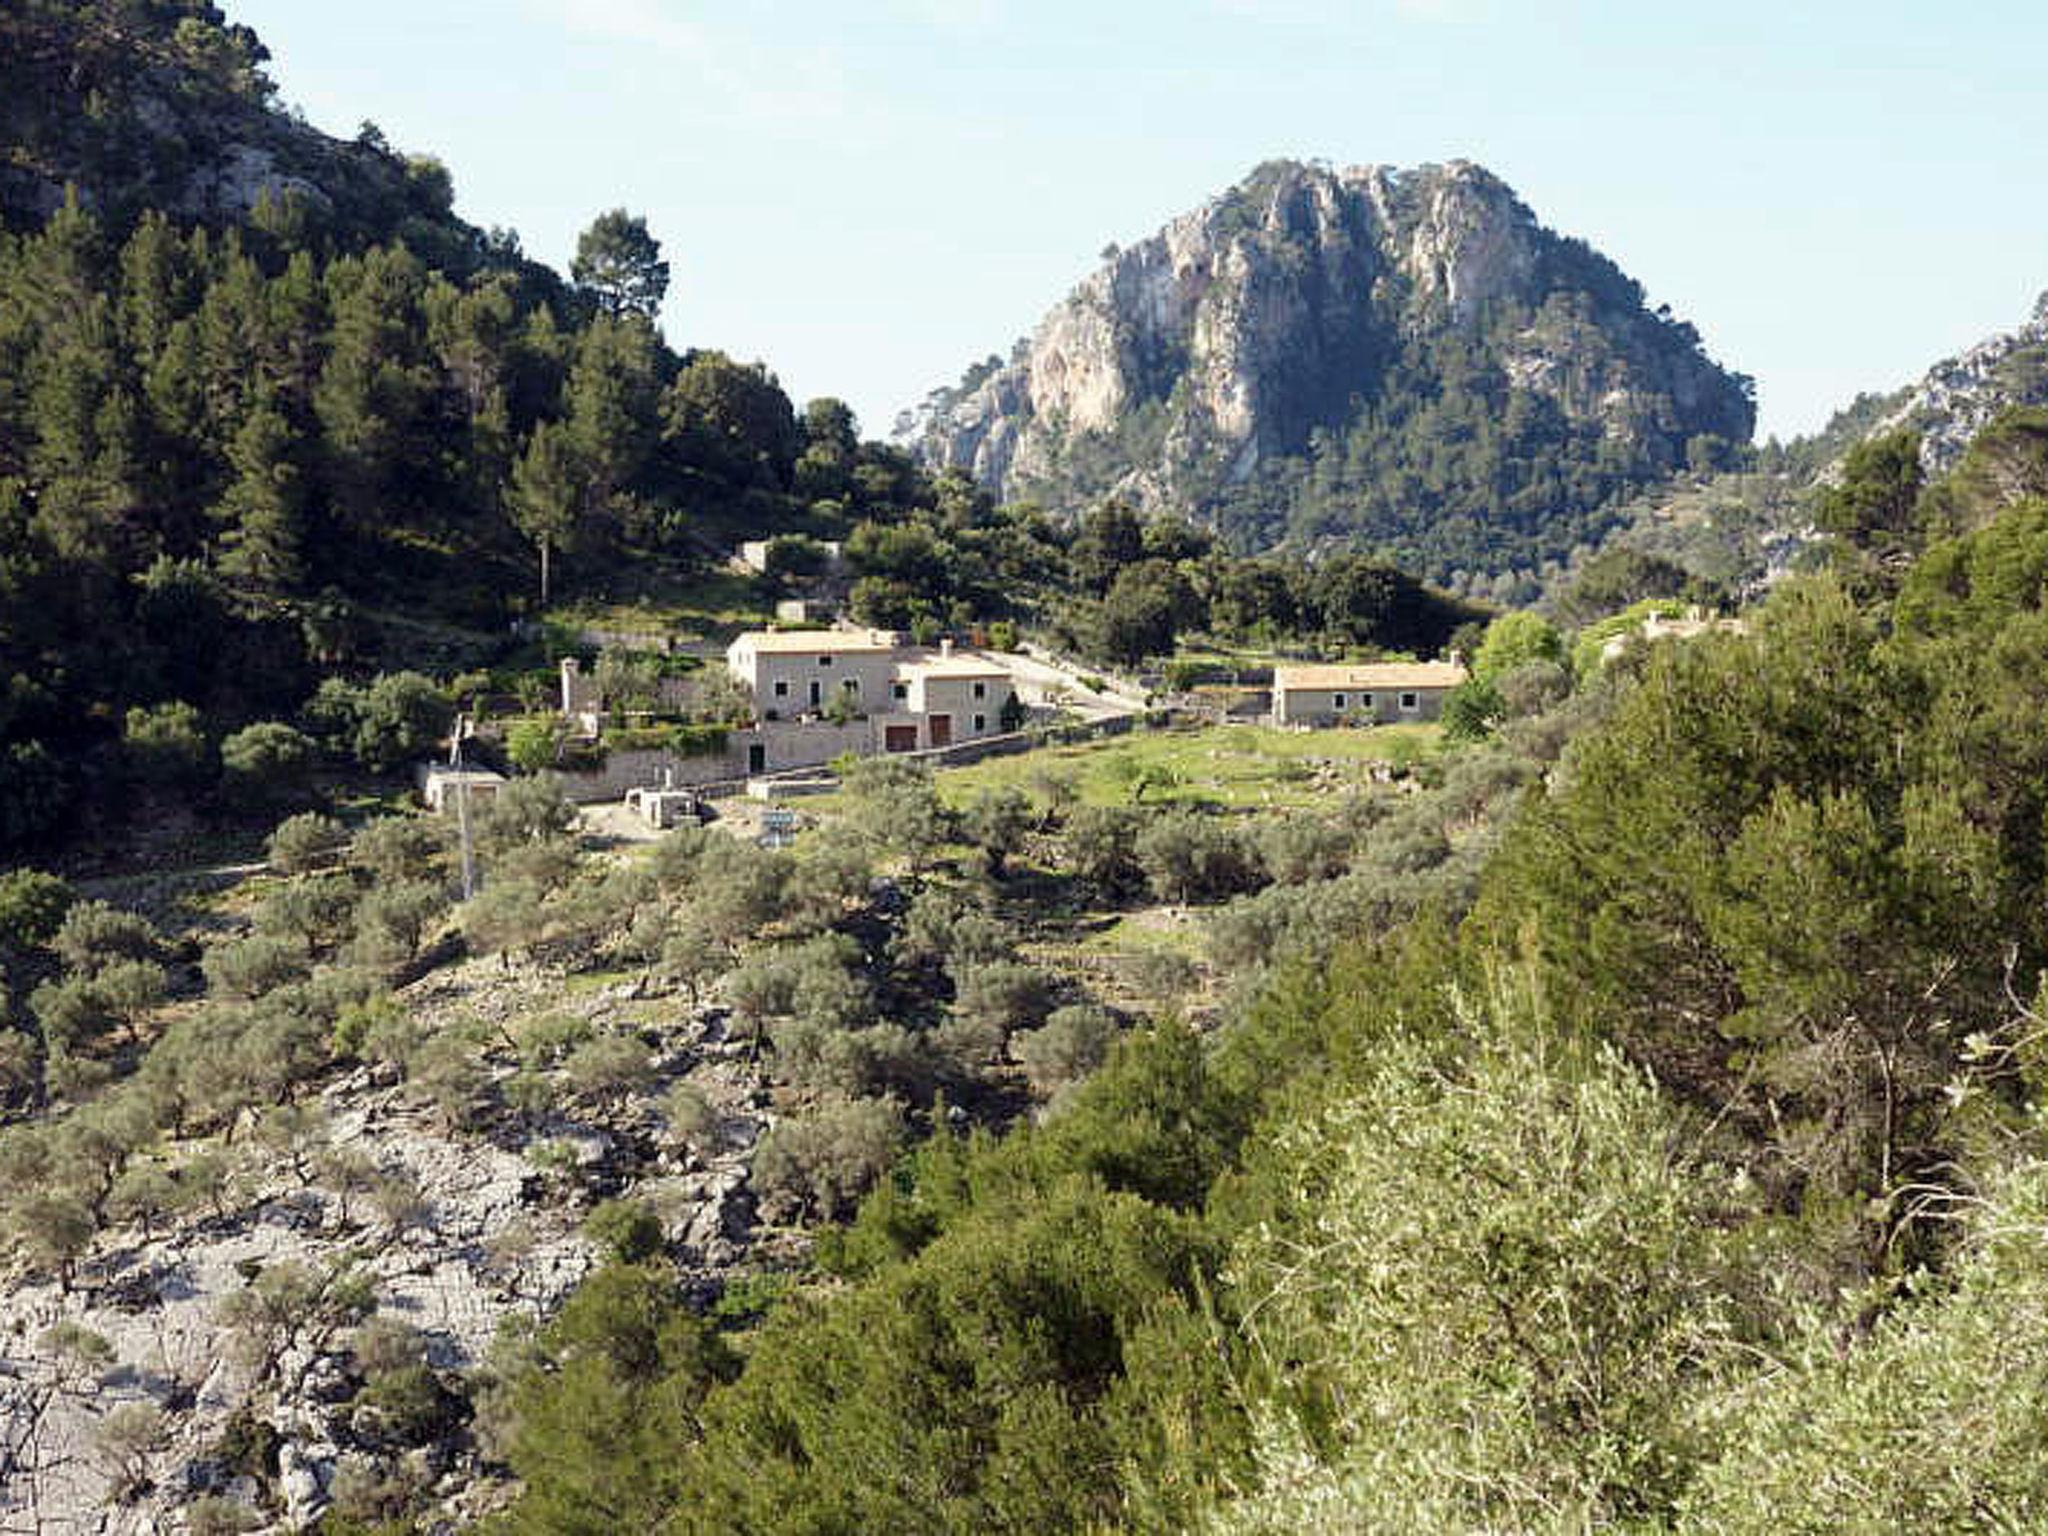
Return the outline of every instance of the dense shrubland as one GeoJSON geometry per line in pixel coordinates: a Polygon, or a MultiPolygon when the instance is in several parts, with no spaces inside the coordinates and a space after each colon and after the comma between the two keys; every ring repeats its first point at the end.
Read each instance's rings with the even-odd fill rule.
{"type": "MultiPolygon", "coordinates": [[[[0,881],[0,930],[11,1011],[0,1040],[7,1122],[0,1130],[0,1221],[25,1273],[98,1294],[106,1257],[151,1234],[233,1229],[284,1196],[340,1258],[265,1266],[222,1306],[221,1326],[247,1338],[256,1391],[286,1390],[262,1362],[390,1322],[346,1254],[432,1237],[439,1217],[413,1172],[374,1140],[335,1134],[331,1106],[383,1084],[441,1137],[518,1149],[545,1180],[575,1155],[563,1135],[581,1125],[620,1125],[655,1143],[730,1158],[725,1118],[687,1075],[706,1020],[742,1049],[770,1126],[748,1154],[753,1199],[768,1222],[806,1226],[847,1217],[909,1146],[1043,1114],[1060,1138],[1097,1071],[1133,1037],[1201,1059],[1171,1002],[1199,987],[1205,967],[1177,951],[1094,969],[1069,967],[1057,939],[1079,915],[1166,902],[1206,911],[1277,881],[1333,880],[1398,819],[1365,802],[1327,814],[1244,814],[1151,804],[1083,807],[1060,781],[985,793],[950,808],[928,770],[886,758],[853,766],[833,815],[791,850],[766,850],[717,828],[687,828],[630,855],[594,855],[579,844],[572,812],[547,774],[514,780],[473,818],[482,889],[457,901],[451,829],[437,817],[288,814],[267,839],[266,868],[190,929],[168,930],[29,870],[0,881]],[[468,955],[482,962],[465,986],[591,971],[641,998],[624,1020],[529,1004],[519,1013],[422,1012],[409,986],[468,955]]],[[[412,1361],[381,1337],[395,1363],[362,1373],[358,1419],[400,1426],[350,1441],[347,1510],[417,1511],[424,1491],[406,1480],[407,1448],[452,1435],[515,1468],[561,1465],[531,1425],[581,1417],[509,1355],[474,1377],[412,1361]]],[[[654,1327],[701,1339],[730,1376],[729,1344],[673,1308],[681,1294],[646,1212],[599,1206],[591,1239],[643,1276],[640,1299],[665,1298],[654,1327]]],[[[1145,1126],[1120,1111],[1093,1164],[1148,1188],[1200,1189],[1200,1166],[1159,1164],[1145,1126]]],[[[1134,1209],[1129,1240],[1143,1283],[1105,1273],[1075,1306],[1098,1310],[1170,1273],[1142,1255],[1164,1228],[1134,1209]]],[[[876,1235],[828,1240],[832,1263],[852,1274],[879,1261],[876,1235]]],[[[517,1346],[549,1359],[570,1335],[553,1330],[517,1346]]],[[[1435,796],[1381,790],[1413,819],[1435,796]]],[[[518,1250],[509,1242],[497,1271],[516,1289],[518,1250]]],[[[1082,1204],[1071,1217],[1091,1233],[1100,1217],[1082,1204]]],[[[1443,799],[1438,819],[1473,820],[1443,799]]],[[[1162,1101],[1164,1135],[1180,1112],[1162,1101]]]]}
{"type": "Polygon", "coordinates": [[[1428,588],[1383,560],[1339,552],[1311,562],[1295,557],[1248,558],[1224,552],[1211,536],[1175,518],[1142,518],[1121,500],[1106,500],[1068,526],[1054,524],[1028,502],[993,510],[961,482],[947,477],[935,507],[914,511],[896,527],[867,522],[855,528],[845,552],[855,578],[850,594],[852,612],[868,622],[925,631],[1009,614],[1039,621],[1059,643],[1088,657],[1121,666],[1171,656],[1179,637],[1201,633],[1234,645],[1343,650],[1360,647],[1433,654],[1480,611],[1428,588]]]}

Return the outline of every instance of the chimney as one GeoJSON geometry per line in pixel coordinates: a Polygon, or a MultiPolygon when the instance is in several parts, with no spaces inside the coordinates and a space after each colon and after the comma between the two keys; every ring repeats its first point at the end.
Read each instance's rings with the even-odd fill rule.
{"type": "Polygon", "coordinates": [[[940,640],[940,653],[942,658],[950,658],[954,651],[954,640],[950,637],[945,637],[940,640]]]}

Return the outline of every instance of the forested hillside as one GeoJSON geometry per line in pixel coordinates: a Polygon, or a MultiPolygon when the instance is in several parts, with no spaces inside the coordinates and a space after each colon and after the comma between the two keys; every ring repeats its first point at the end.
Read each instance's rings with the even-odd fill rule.
{"type": "Polygon", "coordinates": [[[1923,471],[1937,476],[1952,469],[1983,430],[2007,411],[2039,407],[2048,401],[2048,298],[2043,299],[2024,323],[1933,365],[1917,383],[1886,393],[1863,393],[1832,416],[1818,432],[1782,445],[1774,440],[1730,470],[1690,475],[1654,487],[1617,509],[1621,526],[1602,550],[1610,564],[1654,560],[1675,563],[1692,577],[1730,592],[1754,591],[1800,557],[1812,538],[1811,499],[1815,486],[1833,476],[1846,455],[1864,441],[1909,429],[1917,435],[1923,471]]]}
{"type": "Polygon", "coordinates": [[[123,222],[154,208],[187,218],[224,219],[248,214],[262,195],[293,191],[369,235],[437,240],[452,248],[474,234],[448,218],[448,174],[432,157],[395,155],[369,124],[355,144],[335,142],[272,107],[273,87],[261,68],[270,55],[250,29],[230,23],[212,0],[19,0],[0,15],[0,158],[0,220],[19,228],[38,225],[63,204],[67,185],[84,187],[102,211],[123,222]]]}
{"type": "Polygon", "coordinates": [[[480,232],[452,217],[446,169],[393,151],[372,128],[351,145],[329,140],[269,107],[260,42],[201,0],[41,0],[0,17],[6,175],[0,185],[0,577],[0,847],[27,847],[70,835],[75,807],[94,797],[103,826],[139,793],[163,793],[180,811],[233,805],[252,784],[302,780],[309,764],[389,772],[433,746],[460,696],[546,688],[550,656],[511,631],[567,598],[676,586],[722,564],[739,539],[785,534],[847,539],[858,618],[925,630],[1047,614],[1067,642],[1119,663],[1170,650],[1175,631],[1206,626],[1219,592],[1222,624],[1328,643],[1435,649],[1469,613],[1376,562],[1237,571],[1200,540],[1105,508],[1093,540],[1027,511],[1000,511],[958,477],[931,477],[901,451],[860,441],[851,411],[832,398],[795,408],[766,367],[669,345],[653,324],[670,266],[644,222],[617,209],[593,219],[568,280],[521,256],[515,235],[480,232]]]}
{"type": "Polygon", "coordinates": [[[682,1309],[658,1263],[616,1270],[546,1342],[514,1460],[530,1482],[511,1529],[592,1531],[657,1520],[683,1530],[1111,1528],[1288,1531],[1531,1529],[1811,1530],[2024,1527],[2048,1488],[2029,1407],[2038,1379],[2041,984],[2048,953],[2041,827],[2048,733],[2047,421],[2016,416],[1988,435],[1954,478],[1923,492],[1910,440],[1858,454],[1819,514],[1835,532],[1836,569],[1787,584],[1741,633],[1660,645],[1609,664],[1586,732],[1527,800],[1469,896],[1449,887],[1427,908],[1314,904],[1317,920],[1272,930],[1245,1006],[1208,1042],[1167,1022],[1131,1040],[1059,1115],[1003,1142],[934,1140],[871,1199],[826,1260],[837,1271],[735,1338],[682,1309]],[[615,1456],[570,1425],[659,1420],[660,1432],[615,1456]]]}

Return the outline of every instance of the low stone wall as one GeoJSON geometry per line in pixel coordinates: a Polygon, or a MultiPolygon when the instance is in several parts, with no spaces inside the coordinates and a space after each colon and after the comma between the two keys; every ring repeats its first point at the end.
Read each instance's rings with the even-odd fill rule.
{"type": "MultiPolygon", "coordinates": [[[[749,781],[794,775],[809,776],[842,755],[875,756],[876,743],[871,723],[862,719],[839,727],[828,722],[769,722],[729,733],[724,753],[684,758],[664,748],[629,749],[610,751],[603,768],[561,773],[567,797],[578,804],[620,800],[629,789],[669,786],[695,789],[713,798],[746,791],[749,781]],[[767,772],[749,774],[749,748],[757,744],[766,747],[767,772]]],[[[1124,735],[1135,729],[1159,729],[1174,723],[1171,712],[1157,709],[1143,714],[1110,716],[964,741],[944,747],[894,755],[939,766],[959,766],[1052,744],[1069,744],[1124,735]]]]}
{"type": "Polygon", "coordinates": [[[609,750],[602,768],[562,772],[568,798],[579,804],[622,799],[628,789],[662,787],[693,788],[744,780],[750,776],[750,748],[764,747],[766,773],[772,774],[817,768],[844,754],[869,755],[875,750],[874,731],[867,719],[840,725],[827,722],[762,722],[754,727],[729,731],[723,752],[684,757],[666,748],[633,748],[609,750]]]}
{"type": "Polygon", "coordinates": [[[612,629],[592,626],[581,629],[577,637],[580,644],[597,649],[618,649],[666,654],[674,648],[674,637],[667,632],[660,630],[632,630],[612,629]]]}
{"type": "Polygon", "coordinates": [[[770,802],[813,795],[834,793],[840,786],[837,777],[831,774],[793,774],[753,779],[746,783],[745,792],[748,798],[770,802]]]}
{"type": "Polygon", "coordinates": [[[757,743],[765,747],[765,769],[770,774],[822,765],[843,754],[871,755],[879,745],[873,723],[864,717],[839,726],[827,720],[793,721],[761,721],[749,730],[734,733],[733,740],[740,745],[741,772],[745,772],[745,746],[757,743]]]}
{"type": "Polygon", "coordinates": [[[671,786],[681,789],[744,775],[746,763],[744,733],[734,732],[723,753],[685,757],[661,748],[629,749],[608,752],[603,768],[564,772],[560,774],[568,799],[579,804],[620,800],[629,789],[671,786]]]}

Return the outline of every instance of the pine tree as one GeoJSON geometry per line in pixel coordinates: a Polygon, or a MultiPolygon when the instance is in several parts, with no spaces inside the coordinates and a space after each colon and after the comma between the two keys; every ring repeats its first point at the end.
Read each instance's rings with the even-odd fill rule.
{"type": "Polygon", "coordinates": [[[142,218],[121,251],[120,311],[122,332],[137,365],[145,370],[152,366],[165,348],[175,324],[191,311],[194,284],[188,245],[163,213],[152,210],[142,218]]]}
{"type": "Polygon", "coordinates": [[[535,544],[538,552],[540,602],[544,608],[550,599],[550,564],[552,552],[573,547],[579,528],[579,513],[586,476],[572,430],[563,424],[543,422],[536,427],[514,471],[506,506],[518,530],[535,544]]]}
{"type": "Polygon", "coordinates": [[[669,282],[669,266],[661,257],[659,243],[652,236],[643,217],[628,215],[624,209],[613,209],[599,216],[580,238],[570,273],[578,286],[589,292],[610,315],[636,313],[651,320],[659,309],[669,282]]]}
{"type": "Polygon", "coordinates": [[[433,462],[422,443],[433,382],[419,351],[423,332],[418,311],[424,276],[417,259],[396,246],[337,262],[329,270],[327,284],[333,316],[332,345],[314,391],[314,405],[322,427],[335,506],[350,529],[367,532],[385,519],[392,502],[424,501],[417,479],[421,465],[433,462]]]}
{"type": "Polygon", "coordinates": [[[585,333],[564,392],[568,425],[591,478],[586,493],[586,511],[596,512],[634,482],[656,443],[659,390],[657,338],[646,321],[630,315],[620,318],[600,317],[585,333]]]}
{"type": "Polygon", "coordinates": [[[228,575],[275,591],[293,589],[302,575],[301,553],[304,529],[304,490],[302,473],[291,457],[296,436],[283,416],[267,401],[253,408],[233,442],[230,454],[236,477],[214,514],[224,526],[220,567],[228,575]]]}

